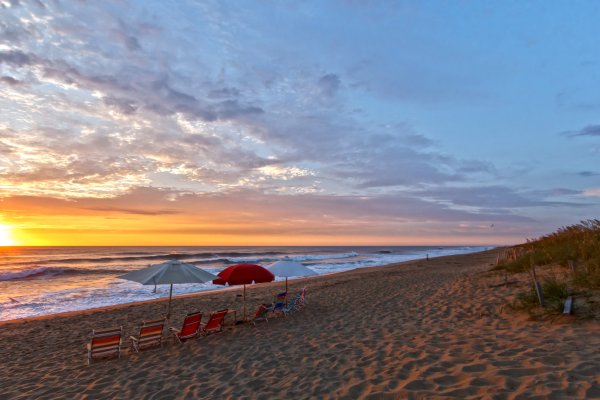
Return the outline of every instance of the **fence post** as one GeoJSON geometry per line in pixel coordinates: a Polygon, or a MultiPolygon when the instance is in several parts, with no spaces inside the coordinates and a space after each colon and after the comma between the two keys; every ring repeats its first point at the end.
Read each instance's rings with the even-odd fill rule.
{"type": "Polygon", "coordinates": [[[542,307],[546,307],[545,306],[543,291],[541,284],[538,282],[537,277],[535,270],[535,267],[531,261],[531,270],[535,288],[539,302],[542,307]]]}

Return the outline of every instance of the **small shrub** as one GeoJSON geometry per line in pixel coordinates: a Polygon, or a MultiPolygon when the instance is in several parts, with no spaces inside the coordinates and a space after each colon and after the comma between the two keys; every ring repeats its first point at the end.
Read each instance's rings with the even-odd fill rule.
{"type": "Polygon", "coordinates": [[[515,301],[513,304],[513,308],[521,310],[525,310],[530,311],[534,308],[539,305],[539,301],[535,290],[532,285],[529,290],[525,292],[518,293],[515,301]]]}
{"type": "Polygon", "coordinates": [[[569,295],[567,283],[563,281],[560,281],[554,277],[545,277],[542,283],[542,289],[544,296],[545,306],[548,310],[553,311],[561,312],[563,309],[564,302],[569,295]]]}

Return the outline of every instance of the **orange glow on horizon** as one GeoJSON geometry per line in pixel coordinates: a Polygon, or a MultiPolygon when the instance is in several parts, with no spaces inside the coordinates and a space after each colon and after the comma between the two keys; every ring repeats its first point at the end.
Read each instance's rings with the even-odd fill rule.
{"type": "MultiPolygon", "coordinates": [[[[111,207],[104,204],[48,199],[37,201],[22,198],[17,201],[4,200],[4,211],[0,228],[0,244],[4,246],[423,246],[478,245],[489,246],[519,243],[520,238],[500,232],[492,232],[484,226],[466,227],[454,222],[442,222],[434,227],[426,222],[410,221],[397,223],[376,217],[368,218],[354,214],[323,216],[310,210],[298,209],[289,212],[259,208],[245,209],[238,205],[210,203],[203,206],[169,203],[152,208],[121,203],[111,207]]],[[[144,203],[138,199],[137,204],[144,203]]]]}
{"type": "Polygon", "coordinates": [[[76,228],[72,229],[66,227],[53,229],[43,228],[30,228],[22,232],[23,240],[19,241],[18,245],[27,246],[441,246],[464,245],[500,245],[510,243],[515,243],[514,238],[502,237],[488,237],[484,239],[476,236],[448,237],[441,236],[431,237],[373,236],[323,234],[319,235],[296,235],[256,234],[246,235],[242,232],[238,233],[233,232],[226,234],[200,234],[186,233],[184,228],[181,232],[176,232],[176,228],[169,229],[170,233],[159,233],[153,228],[146,231],[142,229],[93,229],[85,230],[76,228]]]}

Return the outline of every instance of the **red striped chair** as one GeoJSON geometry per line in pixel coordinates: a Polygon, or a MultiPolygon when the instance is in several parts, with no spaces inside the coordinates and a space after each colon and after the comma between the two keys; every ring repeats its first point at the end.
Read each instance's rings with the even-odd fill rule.
{"type": "Polygon", "coordinates": [[[144,349],[155,347],[162,347],[163,339],[163,332],[165,323],[165,319],[159,319],[161,320],[147,321],[143,321],[137,337],[130,336],[132,348],[137,352],[144,349]]]}
{"type": "Polygon", "coordinates": [[[230,310],[225,309],[225,310],[216,311],[210,315],[209,319],[206,324],[201,327],[201,331],[203,335],[207,335],[211,333],[214,333],[223,331],[224,321],[225,317],[230,310]]]}
{"type": "Polygon", "coordinates": [[[170,330],[180,343],[182,343],[186,340],[191,339],[197,337],[201,328],[202,312],[196,312],[187,314],[183,322],[182,328],[178,329],[171,327],[170,330]]]}
{"type": "Polygon", "coordinates": [[[117,328],[114,328],[102,330],[92,330],[92,337],[90,341],[87,345],[88,355],[88,364],[91,364],[94,359],[112,357],[116,356],[120,359],[123,329],[121,325],[117,328]]]}

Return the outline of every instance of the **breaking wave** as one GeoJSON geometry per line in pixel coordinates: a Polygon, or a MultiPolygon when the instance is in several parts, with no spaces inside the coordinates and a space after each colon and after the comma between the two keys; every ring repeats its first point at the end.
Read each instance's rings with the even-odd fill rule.
{"type": "MultiPolygon", "coordinates": [[[[147,254],[139,255],[99,257],[87,257],[52,259],[48,259],[37,261],[41,264],[69,264],[92,263],[103,263],[154,260],[165,260],[176,259],[180,260],[193,258],[208,259],[220,258],[229,259],[240,257],[264,257],[281,255],[287,253],[275,251],[251,252],[240,252],[235,251],[231,252],[215,252],[193,253],[181,253],[147,254]]],[[[19,265],[26,264],[29,262],[26,261],[22,262],[12,262],[11,265],[19,265]]]]}
{"type": "Polygon", "coordinates": [[[129,272],[129,270],[105,269],[98,269],[62,267],[45,267],[35,266],[37,267],[23,270],[0,272],[0,281],[5,281],[29,279],[43,279],[60,275],[80,275],[87,274],[91,275],[106,274],[123,274],[129,272]]]}

